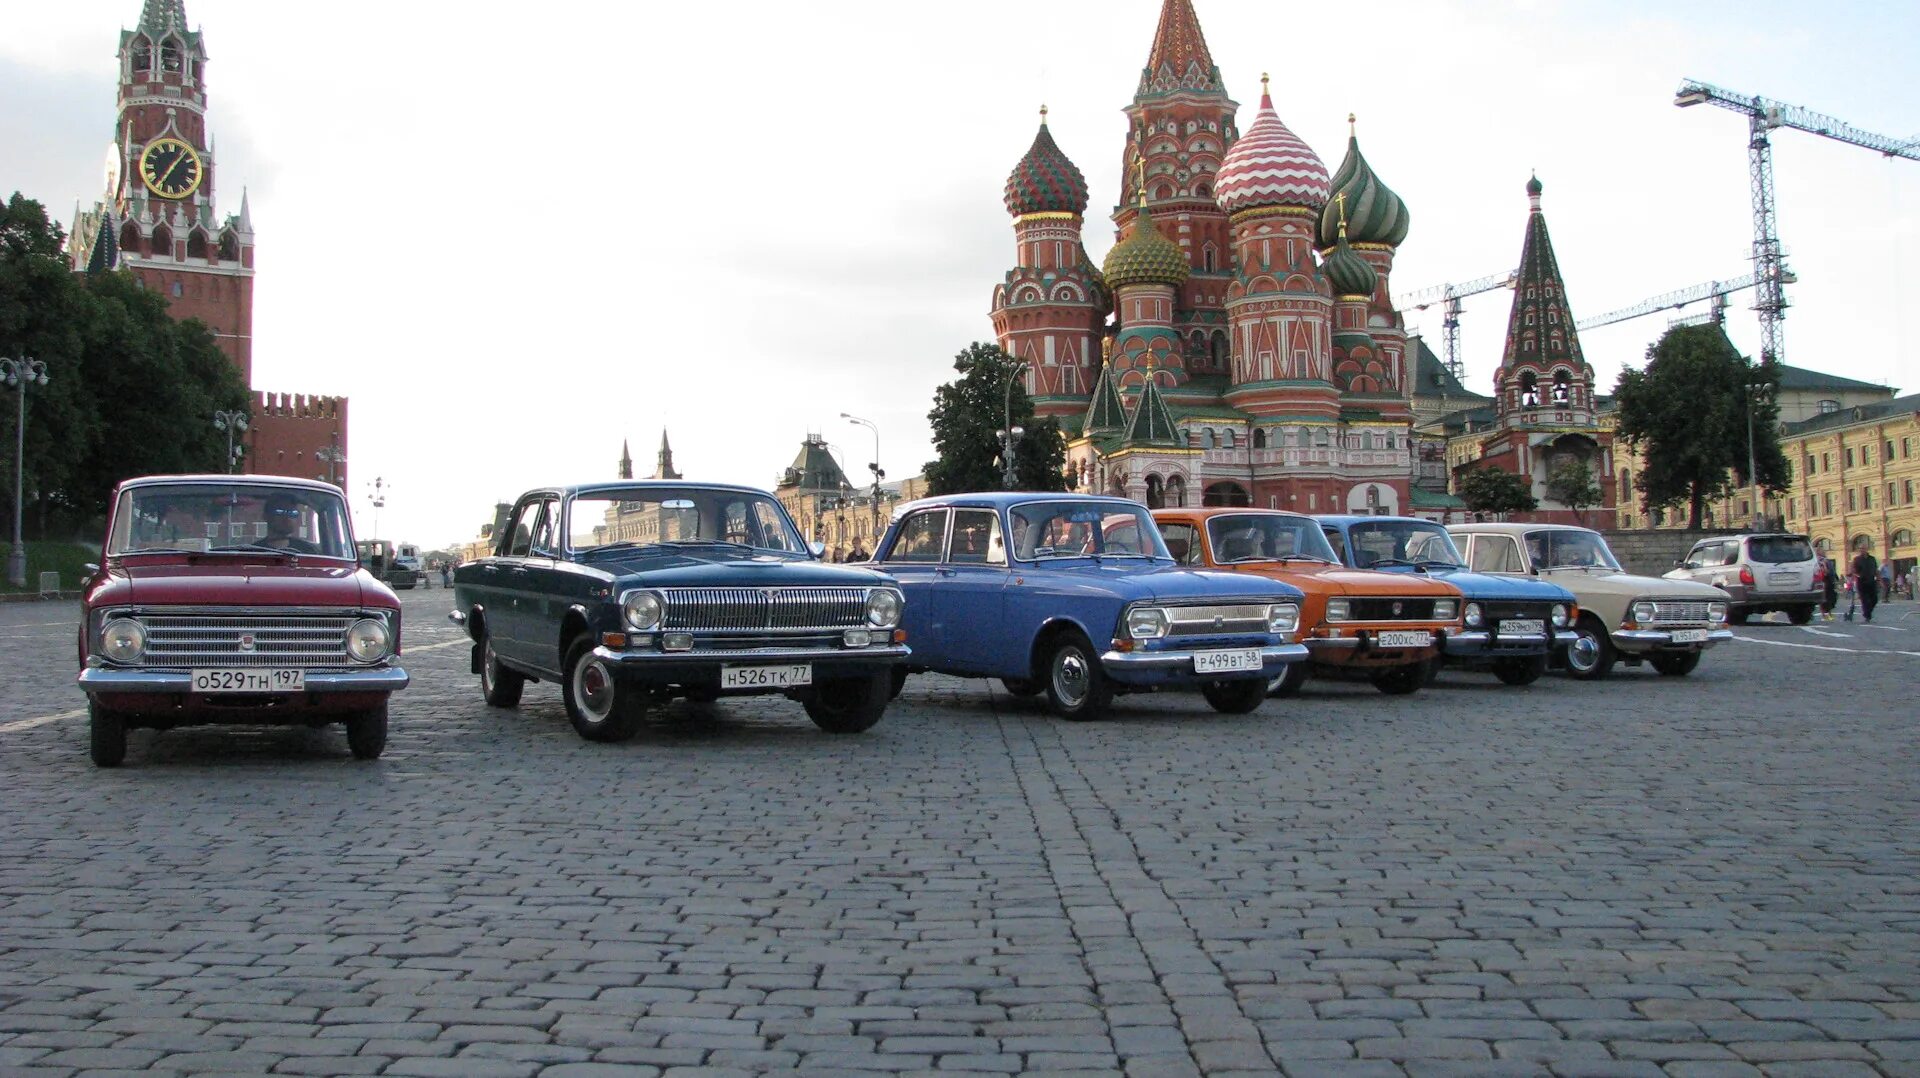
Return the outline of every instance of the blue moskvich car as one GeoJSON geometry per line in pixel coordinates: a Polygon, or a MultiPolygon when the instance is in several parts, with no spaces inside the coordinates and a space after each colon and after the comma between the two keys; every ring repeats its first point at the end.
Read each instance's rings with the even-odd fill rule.
{"type": "Polygon", "coordinates": [[[1411,517],[1343,515],[1318,515],[1323,530],[1340,559],[1354,568],[1430,574],[1459,588],[1464,595],[1464,630],[1448,634],[1442,656],[1447,665],[1489,668],[1507,685],[1527,685],[1538,679],[1575,639],[1571,628],[1577,616],[1575,598],[1569,590],[1549,582],[1469,571],[1446,529],[1438,523],[1411,517]]]}
{"type": "Polygon", "coordinates": [[[1247,713],[1261,705],[1269,681],[1309,655],[1298,639],[1300,590],[1284,583],[1251,576],[1181,569],[1170,556],[1145,506],[1117,498],[1047,493],[978,493],[922,500],[900,507],[874,558],[907,594],[903,623],[914,651],[907,669],[971,677],[997,677],[1015,695],[1046,694],[1053,711],[1071,720],[1103,715],[1115,694],[1164,687],[1198,688],[1218,712],[1247,713]]]}

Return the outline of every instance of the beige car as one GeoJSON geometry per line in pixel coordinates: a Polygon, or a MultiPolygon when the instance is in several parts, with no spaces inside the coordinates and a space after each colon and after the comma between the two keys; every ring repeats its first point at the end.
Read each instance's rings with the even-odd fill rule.
{"type": "Polygon", "coordinates": [[[1618,659],[1633,667],[1647,662],[1663,675],[1683,676],[1693,672],[1704,650],[1733,637],[1727,626],[1730,596],[1719,588],[1697,582],[1632,575],[1623,571],[1599,532],[1570,525],[1491,523],[1452,525],[1447,528],[1462,548],[1472,572],[1540,576],[1562,585],[1575,595],[1580,611],[1573,642],[1566,652],[1566,668],[1575,678],[1596,679],[1606,676],[1618,659]]]}

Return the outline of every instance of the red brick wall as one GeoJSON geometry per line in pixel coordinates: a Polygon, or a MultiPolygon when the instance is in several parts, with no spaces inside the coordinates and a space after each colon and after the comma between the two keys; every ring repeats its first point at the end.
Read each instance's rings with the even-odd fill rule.
{"type": "Polygon", "coordinates": [[[248,452],[241,466],[248,473],[295,476],[334,481],[345,490],[348,470],[347,464],[331,465],[315,457],[315,451],[324,447],[338,447],[344,454],[348,449],[348,402],[346,398],[277,393],[256,391],[253,396],[248,452]]]}

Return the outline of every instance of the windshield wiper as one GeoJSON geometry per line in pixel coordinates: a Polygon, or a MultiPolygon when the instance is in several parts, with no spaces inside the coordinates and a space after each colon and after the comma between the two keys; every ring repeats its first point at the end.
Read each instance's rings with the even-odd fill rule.
{"type": "Polygon", "coordinates": [[[1380,566],[1393,565],[1414,567],[1418,564],[1408,560],[1396,558],[1377,558],[1368,564],[1367,568],[1372,568],[1380,566]]]}
{"type": "Polygon", "coordinates": [[[1294,552],[1276,556],[1275,560],[1284,562],[1295,560],[1311,561],[1326,564],[1339,564],[1323,557],[1302,552],[1294,552]]]}
{"type": "Polygon", "coordinates": [[[145,547],[118,551],[112,556],[123,556],[143,554],[192,554],[205,552],[173,547],[145,547]]]}
{"type": "Polygon", "coordinates": [[[297,558],[300,552],[291,549],[271,547],[255,544],[234,544],[210,548],[206,553],[262,553],[291,558],[297,558]]]}

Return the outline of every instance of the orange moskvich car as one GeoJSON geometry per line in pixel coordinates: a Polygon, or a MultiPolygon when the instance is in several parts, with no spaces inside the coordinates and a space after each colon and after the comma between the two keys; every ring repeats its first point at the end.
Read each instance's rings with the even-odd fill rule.
{"type": "Polygon", "coordinates": [[[1157,509],[1152,514],[1171,554],[1184,565],[1255,573],[1295,585],[1305,593],[1300,620],[1312,663],[1296,663],[1274,684],[1274,695],[1290,694],[1304,683],[1309,667],[1354,669],[1366,672],[1379,691],[1391,694],[1412,693],[1425,684],[1447,633],[1460,630],[1461,591],[1449,583],[1408,575],[1347,568],[1339,563],[1314,518],[1284,511],[1243,508],[1157,509]]]}

